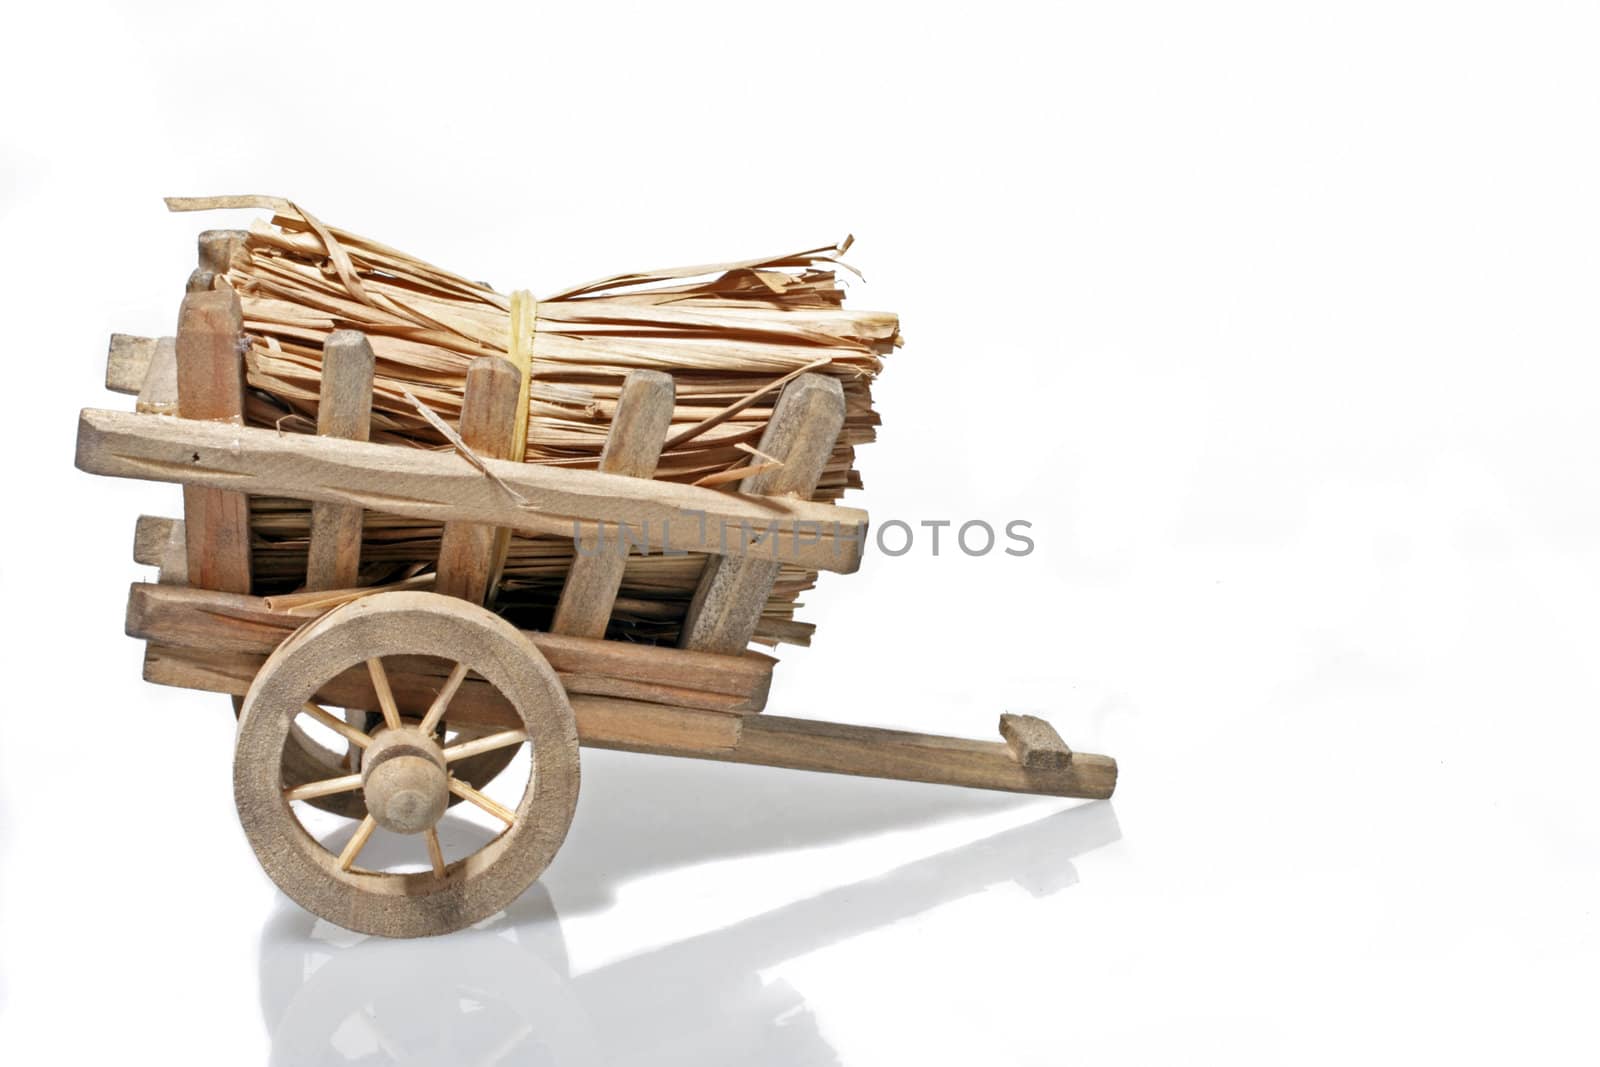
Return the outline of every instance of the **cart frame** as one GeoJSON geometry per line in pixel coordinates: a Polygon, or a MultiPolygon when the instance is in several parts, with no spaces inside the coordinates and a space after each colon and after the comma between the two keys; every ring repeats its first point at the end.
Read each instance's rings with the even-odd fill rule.
{"type": "MultiPolygon", "coordinates": [[[[1029,715],[1001,715],[999,741],[980,741],[764,714],[775,659],[746,648],[782,564],[847,573],[858,568],[866,539],[866,512],[809,501],[844,420],[838,382],[813,372],[786,383],[758,450],[763,460],[730,491],[652,481],[673,408],[672,379],[656,371],[636,371],[626,380],[598,472],[546,467],[503,458],[523,376],[500,356],[483,356],[471,365],[454,454],[368,442],[374,359],[365,337],[341,330],[326,344],[316,437],[244,426],[245,327],[238,298],[222,278],[241,232],[207,230],[173,338],[112,337],[106,387],[139,396],[135,413],[85,409],[79,419],[76,463],[85,472],[183,484],[184,519],[139,518],[133,559],[159,568],[159,581],[134,583],[129,594],[125,632],[146,642],[144,678],[154,683],[243,697],[262,687],[264,671],[332,615],[341,623],[359,602],[405,591],[358,588],[363,512],[371,509],[445,524],[433,590],[475,606],[492,597],[509,530],[573,536],[579,546],[549,632],[500,633],[511,626],[477,606],[488,641],[516,641],[565,694],[578,745],[656,754],[1070,797],[1108,798],[1116,786],[1117,765],[1110,757],[1072,752],[1047,722],[1029,715]],[[709,553],[678,649],[604,639],[622,576],[625,553],[593,551],[609,523],[654,532],[663,551],[709,553]],[[250,494],[307,499],[313,503],[306,592],[282,598],[251,595],[250,494]]],[[[314,693],[315,699],[351,709],[424,705],[446,688],[452,720],[488,732],[521,730],[529,721],[526,707],[471,671],[443,678],[440,666],[411,656],[391,663],[386,673],[353,666],[334,672],[314,693]]],[[[454,914],[415,930],[342,913],[337,921],[386,933],[435,933],[459,925],[454,914]]],[[[505,763],[474,750],[477,769],[491,778],[505,763]]],[[[286,749],[283,783],[299,784],[286,749]]],[[[415,611],[434,602],[410,598],[415,611]]]]}

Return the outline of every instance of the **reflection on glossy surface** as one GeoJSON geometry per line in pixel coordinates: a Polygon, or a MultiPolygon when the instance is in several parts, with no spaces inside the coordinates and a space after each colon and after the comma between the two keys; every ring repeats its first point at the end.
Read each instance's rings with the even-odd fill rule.
{"type": "MultiPolygon", "coordinates": [[[[783,961],[1002,883],[1015,882],[1037,896],[1055,892],[1077,881],[1071,857],[1118,839],[1121,831],[1108,801],[1076,807],[672,944],[574,975],[550,889],[538,884],[507,911],[476,928],[442,938],[398,942],[359,937],[322,923],[284,902],[262,932],[261,994],[275,1064],[397,1063],[833,1063],[837,1059],[797,991],[760,973],[783,961]]],[[[750,806],[727,805],[726,789],[669,794],[647,812],[622,800],[648,793],[649,764],[641,760],[622,788],[600,787],[586,827],[569,841],[575,861],[563,871],[559,894],[576,896],[578,912],[609,896],[605,879],[590,877],[610,858],[614,878],[659,866],[675,846],[680,863],[781,843],[817,844],[1014,804],[1015,798],[853,780],[814,788],[816,805],[763,827],[749,812],[763,809],[760,786],[750,806]]],[[[779,776],[769,788],[784,791],[792,785],[779,776]]],[[[446,832],[473,833],[477,828],[453,824],[446,832]]]]}

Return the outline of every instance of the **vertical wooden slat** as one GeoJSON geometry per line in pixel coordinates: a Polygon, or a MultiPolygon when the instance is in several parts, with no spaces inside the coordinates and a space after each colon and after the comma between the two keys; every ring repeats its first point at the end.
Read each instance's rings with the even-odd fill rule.
{"type": "Polygon", "coordinates": [[[198,263],[201,268],[211,271],[215,274],[226,274],[230,267],[233,256],[248,236],[248,231],[237,229],[213,229],[200,232],[198,239],[198,263]]]}
{"type": "MultiPolygon", "coordinates": [[[[738,488],[741,493],[771,495],[793,494],[808,500],[816,487],[843,424],[845,411],[842,388],[836,379],[818,374],[805,374],[785,386],[760,442],[759,451],[784,463],[782,467],[761,471],[744,479],[738,488]]],[[[780,562],[761,557],[758,545],[747,555],[718,555],[709,557],[687,614],[679,644],[683,648],[730,654],[745,651],[780,569],[780,562]]]]}
{"type": "MultiPolygon", "coordinates": [[[[175,347],[179,415],[183,418],[243,424],[244,369],[241,350],[242,320],[240,303],[232,288],[186,294],[181,308],[175,347]]],[[[249,593],[251,578],[248,497],[237,491],[191,486],[183,487],[188,580],[192,586],[224,592],[249,593]]]]}
{"type": "MultiPolygon", "coordinates": [[[[636,370],[626,377],[598,467],[602,472],[642,478],[653,477],[673,412],[675,392],[672,376],[658,371],[636,370]]],[[[557,633],[600,638],[605,634],[626,564],[626,542],[618,529],[615,543],[603,543],[597,538],[587,538],[578,548],[565,582],[551,628],[557,633]]]]}
{"type": "MultiPolygon", "coordinates": [[[[324,343],[318,414],[318,435],[361,441],[369,440],[375,356],[364,334],[353,330],[342,330],[331,333],[324,343]]],[[[357,585],[363,529],[363,510],[360,506],[320,502],[312,504],[306,588],[312,590],[351,588],[357,585]]]]}
{"type": "Polygon", "coordinates": [[[219,230],[201,231],[198,241],[198,267],[190,276],[187,285],[187,292],[200,292],[214,289],[216,278],[226,274],[234,254],[248,235],[244,230],[219,230]]]}
{"type": "MultiPolygon", "coordinates": [[[[522,380],[520,372],[504,357],[484,356],[475,359],[468,368],[459,433],[468,447],[484,458],[505,459],[512,453],[512,432],[522,380]]],[[[435,591],[482,604],[488,588],[494,563],[497,526],[451,521],[445,525],[441,541],[435,591]]]]}

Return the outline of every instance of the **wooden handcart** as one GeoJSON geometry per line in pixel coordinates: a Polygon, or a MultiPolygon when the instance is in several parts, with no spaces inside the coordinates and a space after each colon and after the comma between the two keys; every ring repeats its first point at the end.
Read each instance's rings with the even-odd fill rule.
{"type": "Polygon", "coordinates": [[[138,397],[137,412],[84,409],[78,426],[77,467],[92,473],[183,484],[183,521],[142,517],[135,532],[135,560],[161,568],[158,582],[132,585],[125,631],[146,642],[147,681],[233,695],[238,713],[234,797],[249,841],[272,880],[307,910],[349,929],[387,936],[425,936],[459,929],[500,911],[542,874],[565,837],[576,804],[581,746],[1070,797],[1110,797],[1118,773],[1112,758],[1069,751],[1046,721],[1002,714],[999,742],[968,740],[762,714],[775,660],[746,648],[781,563],[848,574],[858,568],[867,535],[866,513],[809,500],[845,416],[838,381],[811,373],[786,384],[758,450],[777,461],[728,492],[651,480],[673,410],[672,377],[653,371],[628,375],[598,472],[499,460],[524,382],[506,359],[485,355],[470,366],[456,453],[368,443],[374,356],[363,335],[341,330],[325,343],[317,436],[244,426],[243,327],[238,297],[220,278],[237,231],[207,231],[173,339],[112,338],[106,386],[138,397]],[[677,648],[605,639],[626,555],[601,549],[607,529],[642,530],[659,551],[710,553],[677,648]],[[489,609],[506,530],[575,537],[578,546],[549,632],[522,631],[489,609]],[[283,597],[252,596],[250,495],[299,498],[313,502],[305,591],[283,597]],[[428,586],[358,588],[364,511],[445,524],[436,570],[428,586]],[[505,829],[473,853],[447,861],[435,827],[448,806],[461,800],[489,812],[505,829]],[[378,827],[420,837],[428,866],[401,872],[362,868],[361,851],[378,827]],[[355,832],[336,854],[299,821],[296,802],[357,820],[355,832]],[[491,799],[483,790],[525,747],[529,778],[514,806],[491,799]]]}

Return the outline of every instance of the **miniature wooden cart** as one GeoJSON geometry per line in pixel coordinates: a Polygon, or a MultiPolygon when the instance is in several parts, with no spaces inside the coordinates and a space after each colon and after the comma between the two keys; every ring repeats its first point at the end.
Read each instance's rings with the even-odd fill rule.
{"type": "Polygon", "coordinates": [[[1002,714],[998,743],[763,715],[774,659],[746,649],[781,562],[844,573],[857,569],[865,541],[865,512],[809,501],[845,415],[837,381],[811,373],[786,385],[758,450],[782,463],[745,478],[734,493],[651,480],[674,405],[671,377],[650,371],[628,376],[598,473],[499,460],[524,382],[507,360],[485,355],[469,368],[458,455],[368,443],[374,356],[362,335],[341,330],[326,341],[316,437],[244,426],[241,305],[219,276],[235,231],[209,231],[173,339],[112,338],[107,387],[139,395],[137,413],[87,409],[80,416],[76,464],[87,472],[184,484],[184,521],[142,518],[135,533],[135,559],[160,567],[160,581],[131,587],[125,630],[146,642],[146,680],[233,695],[239,715],[234,777],[237,807],[248,838],[272,880],[309,911],[352,930],[389,936],[433,935],[461,928],[505,908],[543,872],[562,842],[576,806],[579,746],[1073,797],[1109,797],[1117,776],[1112,758],[1071,752],[1045,721],[1002,714]],[[593,549],[605,525],[650,529],[664,550],[710,552],[678,649],[604,639],[626,558],[593,549]],[[487,609],[505,529],[581,538],[549,633],[523,631],[487,609]],[[313,502],[305,593],[272,599],[252,596],[249,494],[300,498],[313,502]],[[365,509],[445,524],[433,588],[356,589],[365,509]],[[447,863],[435,827],[447,806],[461,800],[488,811],[506,828],[476,852],[447,863]],[[356,863],[377,826],[422,837],[430,867],[413,872],[373,871],[356,863]],[[296,800],[360,821],[338,855],[323,846],[294,814],[296,800]],[[529,778],[514,809],[482,792],[527,743],[529,778]],[[342,740],[343,753],[316,740],[316,734],[342,740]]]}

